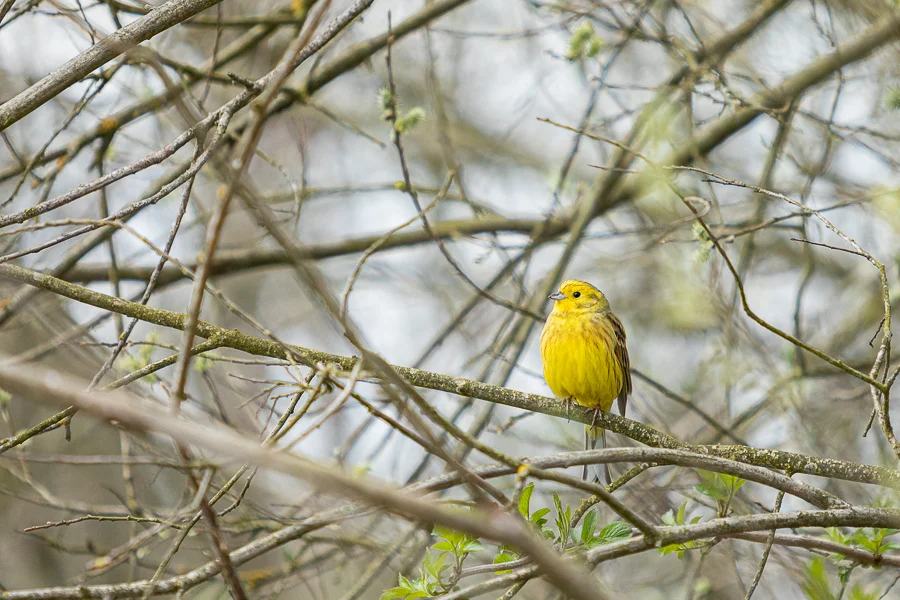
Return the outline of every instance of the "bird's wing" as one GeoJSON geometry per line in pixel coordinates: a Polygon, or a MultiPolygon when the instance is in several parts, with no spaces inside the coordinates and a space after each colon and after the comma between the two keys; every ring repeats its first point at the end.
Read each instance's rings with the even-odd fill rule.
{"type": "Polygon", "coordinates": [[[617,398],[619,411],[622,416],[625,416],[627,399],[632,390],[632,384],[630,364],[626,343],[626,334],[623,325],[616,316],[610,315],[616,339],[615,348],[615,356],[622,370],[624,378],[624,384],[617,398]]]}

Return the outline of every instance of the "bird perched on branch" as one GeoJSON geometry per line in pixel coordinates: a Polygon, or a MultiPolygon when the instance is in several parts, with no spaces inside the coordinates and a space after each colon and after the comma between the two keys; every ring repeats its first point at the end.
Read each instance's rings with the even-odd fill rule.
{"type": "MultiPolygon", "coordinates": [[[[576,280],[570,280],[563,283],[558,290],[548,297],[556,302],[542,330],[540,345],[545,379],[553,394],[568,405],[573,401],[585,407],[600,411],[608,412],[616,398],[620,414],[625,415],[627,398],[633,389],[624,327],[612,312],[607,297],[591,284],[576,280]]],[[[605,430],[587,424],[585,435],[585,448],[594,448],[598,437],[605,448],[605,430]]],[[[607,484],[611,481],[608,465],[603,465],[607,484]]]]}

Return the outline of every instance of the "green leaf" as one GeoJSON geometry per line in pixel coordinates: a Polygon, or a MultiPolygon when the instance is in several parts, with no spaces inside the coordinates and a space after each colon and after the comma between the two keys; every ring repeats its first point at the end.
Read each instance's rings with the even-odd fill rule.
{"type": "Polygon", "coordinates": [[[384,591],[381,595],[379,600],[394,600],[401,599],[406,600],[411,592],[409,589],[402,587],[395,587],[384,591]]]}
{"type": "MultiPolygon", "coordinates": [[[[713,499],[720,503],[729,502],[734,495],[746,482],[746,481],[736,476],[707,471],[700,469],[696,469],[697,473],[706,481],[700,483],[695,487],[696,491],[713,499]]],[[[722,504],[719,509],[722,510],[722,504]]]]}
{"type": "MultiPolygon", "coordinates": [[[[493,564],[501,564],[517,560],[518,557],[508,553],[500,552],[495,556],[493,560],[493,564]]],[[[496,574],[501,575],[509,574],[513,570],[504,570],[500,571],[497,571],[496,574]]]]}
{"type": "Polygon", "coordinates": [[[672,553],[679,552],[679,558],[681,558],[683,550],[679,544],[670,544],[659,548],[658,552],[660,556],[665,556],[672,553]]]}
{"type": "MultiPolygon", "coordinates": [[[[873,508],[893,508],[897,506],[896,497],[890,492],[880,494],[869,504],[873,508]]],[[[896,198],[896,192],[892,193],[888,193],[886,190],[878,193],[884,193],[884,198],[896,198]]]]}
{"type": "Polygon", "coordinates": [[[857,584],[851,590],[850,596],[850,600],[879,600],[880,593],[875,592],[869,592],[865,591],[862,587],[857,584]]]}
{"type": "Polygon", "coordinates": [[[717,479],[722,482],[725,487],[736,490],[742,486],[744,482],[741,478],[728,474],[717,473],[717,479]]]}
{"type": "Polygon", "coordinates": [[[673,510],[670,509],[664,513],[661,517],[661,521],[666,525],[671,526],[675,526],[676,524],[675,518],[673,510]]]}
{"type": "Polygon", "coordinates": [[[544,517],[550,512],[550,509],[544,508],[546,509],[541,509],[532,514],[531,519],[534,527],[541,535],[545,535],[547,531],[544,527],[548,520],[544,517]]]}
{"type": "Polygon", "coordinates": [[[673,553],[677,554],[678,559],[682,560],[687,549],[691,549],[696,547],[695,542],[687,542],[682,544],[672,544],[659,548],[658,553],[663,556],[673,553]]]}
{"type": "Polygon", "coordinates": [[[838,566],[838,577],[842,584],[842,585],[846,586],[848,583],[850,575],[852,571],[852,565],[843,564],[838,566]]]}
{"type": "Polygon", "coordinates": [[[432,534],[438,537],[446,540],[455,546],[465,538],[465,534],[452,529],[441,526],[435,526],[432,534]]]}
{"type": "Polygon", "coordinates": [[[534,483],[530,483],[524,487],[518,501],[518,509],[520,513],[526,520],[529,518],[530,510],[530,500],[534,490],[534,483]]]}
{"type": "Polygon", "coordinates": [[[543,519],[544,516],[551,512],[551,509],[547,508],[543,508],[536,511],[531,515],[531,521],[537,525],[541,526],[546,523],[546,519],[543,519]]]}
{"type": "Polygon", "coordinates": [[[846,545],[848,543],[848,539],[838,528],[834,527],[826,528],[826,535],[830,540],[840,544],[846,545]]]}
{"type": "Polygon", "coordinates": [[[867,528],[862,528],[854,531],[850,537],[852,543],[860,544],[869,541],[869,537],[873,534],[871,530],[867,528]]]}
{"type": "Polygon", "coordinates": [[[600,532],[596,539],[599,544],[607,544],[629,539],[632,537],[632,529],[630,525],[621,521],[615,521],[606,525],[600,532]]]}
{"type": "Polygon", "coordinates": [[[554,491],[553,496],[554,503],[556,507],[557,515],[555,522],[558,530],[558,538],[563,545],[568,541],[571,527],[571,507],[567,504],[565,510],[557,493],[554,491]]]}
{"type": "Polygon", "coordinates": [[[424,575],[420,578],[415,580],[411,580],[410,583],[411,589],[413,593],[407,597],[411,599],[415,598],[428,597],[428,587],[424,575]]]}
{"type": "Polygon", "coordinates": [[[835,600],[835,596],[831,591],[825,571],[824,562],[819,558],[815,558],[807,565],[802,588],[808,600],[835,600]]]}
{"type": "Polygon", "coordinates": [[[437,553],[427,552],[423,561],[423,570],[436,582],[441,582],[443,571],[450,567],[448,565],[444,564],[448,556],[448,552],[439,552],[437,553]]]}
{"type": "MultiPolygon", "coordinates": [[[[699,222],[695,222],[692,229],[695,239],[702,240],[710,240],[710,239],[706,231],[699,222]]],[[[717,481],[717,473],[701,469],[695,469],[700,476],[709,483],[714,485],[717,481]]]]}
{"type": "Polygon", "coordinates": [[[441,540],[443,541],[438,542],[432,546],[433,549],[441,551],[453,552],[456,550],[455,546],[446,540],[441,540]]]}
{"type": "Polygon", "coordinates": [[[887,530],[881,529],[864,528],[855,531],[850,538],[851,543],[859,546],[869,551],[877,554],[882,551],[882,542],[885,536],[887,530]]]}
{"type": "Polygon", "coordinates": [[[593,540],[598,518],[598,515],[596,511],[590,511],[585,515],[580,533],[580,538],[583,543],[587,543],[593,540]]]}
{"type": "Polygon", "coordinates": [[[863,539],[860,544],[863,548],[871,552],[876,553],[878,552],[880,544],[875,540],[863,539]]]}
{"type": "Polygon", "coordinates": [[[716,500],[720,500],[724,501],[728,499],[729,495],[727,491],[712,484],[702,483],[695,486],[695,490],[700,493],[716,500]]]}
{"type": "Polygon", "coordinates": [[[684,501],[674,513],[671,509],[664,513],[661,518],[664,524],[671,526],[678,526],[686,524],[684,523],[687,501],[684,501]]]}
{"type": "Polygon", "coordinates": [[[563,510],[561,501],[557,492],[553,492],[552,496],[556,510],[558,515],[562,514],[563,510]]]}
{"type": "Polygon", "coordinates": [[[475,539],[467,539],[461,543],[458,549],[459,554],[468,554],[474,552],[479,551],[483,549],[483,545],[479,541],[475,539]]]}

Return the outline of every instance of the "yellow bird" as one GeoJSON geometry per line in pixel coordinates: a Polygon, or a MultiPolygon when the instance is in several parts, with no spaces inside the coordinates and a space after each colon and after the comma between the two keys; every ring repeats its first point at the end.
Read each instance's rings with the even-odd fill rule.
{"type": "MultiPolygon", "coordinates": [[[[610,410],[614,399],[618,400],[619,413],[625,415],[627,398],[633,389],[624,326],[612,312],[607,297],[591,284],[576,280],[570,280],[563,283],[558,290],[548,297],[556,302],[542,330],[540,345],[545,380],[553,393],[567,404],[574,401],[583,406],[606,412],[610,410]]],[[[585,446],[593,448],[599,436],[605,446],[605,432],[601,428],[586,426],[585,446]]],[[[610,483],[609,466],[604,465],[606,480],[610,483]]]]}

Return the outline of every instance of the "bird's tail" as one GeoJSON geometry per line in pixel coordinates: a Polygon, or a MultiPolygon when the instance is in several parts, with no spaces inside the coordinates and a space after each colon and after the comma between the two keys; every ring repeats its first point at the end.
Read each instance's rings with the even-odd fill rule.
{"type": "MultiPolygon", "coordinates": [[[[592,427],[586,424],[585,429],[585,450],[595,449],[598,438],[602,449],[606,447],[606,434],[605,429],[598,427],[592,427]]],[[[603,475],[606,485],[609,485],[612,481],[609,467],[607,463],[603,463],[602,466],[603,475]]],[[[594,470],[593,481],[600,482],[599,472],[601,465],[594,465],[594,470]]],[[[586,481],[588,480],[589,465],[584,465],[582,475],[582,479],[586,481]]]]}

